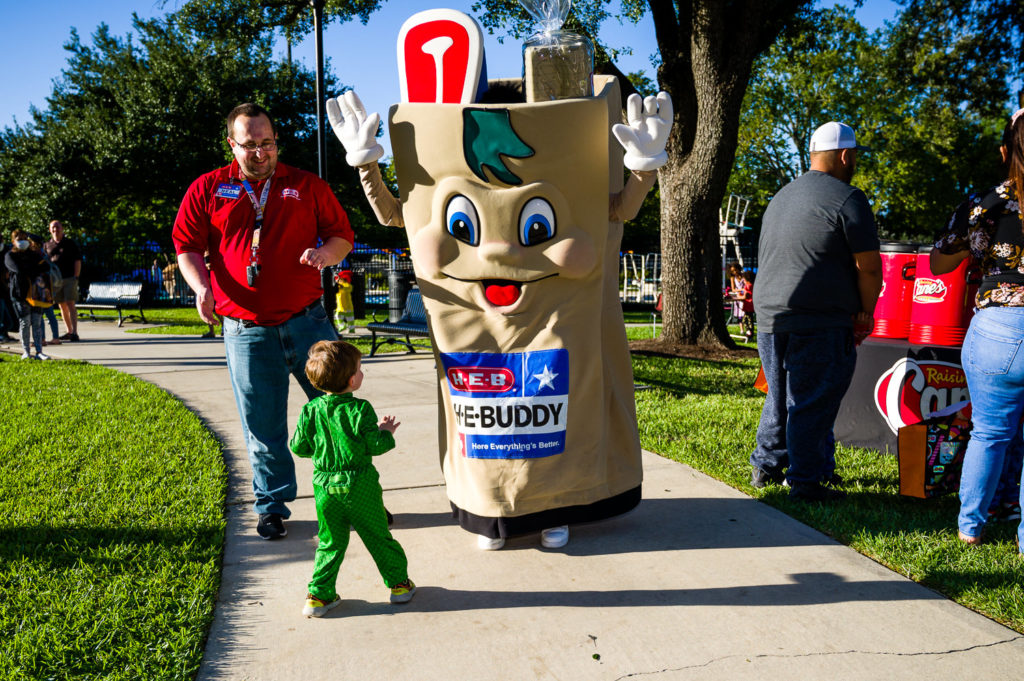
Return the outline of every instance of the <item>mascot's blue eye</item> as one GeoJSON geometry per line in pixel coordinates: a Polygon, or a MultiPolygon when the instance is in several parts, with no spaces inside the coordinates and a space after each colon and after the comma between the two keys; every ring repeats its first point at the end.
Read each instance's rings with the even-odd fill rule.
{"type": "Polygon", "coordinates": [[[556,235],[556,224],[554,211],[550,203],[542,198],[532,198],[524,207],[520,215],[519,236],[521,244],[525,246],[532,246],[548,241],[556,235]]]}
{"type": "Polygon", "coordinates": [[[462,195],[456,195],[449,200],[446,211],[446,229],[454,238],[476,247],[479,243],[479,221],[475,207],[469,199],[462,195]]]}

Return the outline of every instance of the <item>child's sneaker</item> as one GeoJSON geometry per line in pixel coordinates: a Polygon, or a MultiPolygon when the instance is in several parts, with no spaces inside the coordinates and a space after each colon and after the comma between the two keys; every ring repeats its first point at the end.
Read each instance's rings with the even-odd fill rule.
{"type": "Polygon", "coordinates": [[[390,599],[391,603],[406,603],[412,599],[416,591],[416,586],[409,578],[391,588],[391,594],[390,599]]]}
{"type": "Polygon", "coordinates": [[[333,600],[326,602],[311,594],[307,594],[307,599],[302,614],[308,618],[317,617],[321,617],[336,606],[340,605],[341,601],[340,595],[336,595],[333,600]]]}
{"type": "Polygon", "coordinates": [[[41,360],[50,360],[51,358],[47,355],[41,352],[37,352],[36,357],[36,359],[41,360]]]}

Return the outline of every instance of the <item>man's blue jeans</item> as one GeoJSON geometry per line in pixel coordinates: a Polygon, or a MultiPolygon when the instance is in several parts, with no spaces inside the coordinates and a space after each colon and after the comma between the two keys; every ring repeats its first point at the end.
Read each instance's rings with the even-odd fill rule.
{"type": "Polygon", "coordinates": [[[45,320],[49,325],[51,331],[52,339],[59,339],[60,336],[54,308],[56,306],[53,306],[42,309],[44,310],[45,320]]]}
{"type": "Polygon", "coordinates": [[[856,361],[856,352],[851,328],[834,327],[810,331],[758,334],[758,349],[768,386],[768,390],[757,432],[756,447],[750,458],[751,465],[773,476],[786,471],[786,477],[790,484],[819,483],[829,478],[835,470],[833,427],[841,401],[852,379],[856,361]]]}
{"type": "Polygon", "coordinates": [[[285,503],[295,500],[297,489],[294,461],[288,445],[289,436],[287,418],[289,375],[295,377],[309,399],[322,394],[309,383],[304,370],[309,348],[319,340],[337,340],[338,336],[320,304],[303,314],[277,326],[247,328],[237,320],[225,317],[223,324],[226,357],[231,381],[253,472],[254,508],[257,514],[272,513],[288,518],[291,514],[285,503]]]}
{"type": "MultiPolygon", "coordinates": [[[[1024,353],[1020,350],[1024,337],[1024,307],[998,307],[979,310],[972,320],[962,348],[962,362],[972,402],[972,430],[964,458],[960,487],[961,506],[958,521],[959,531],[973,538],[980,535],[1002,471],[1007,448],[1021,428],[1020,421],[1024,403],[1024,353]]],[[[1024,524],[1018,530],[1018,537],[1024,540],[1024,524]]]]}

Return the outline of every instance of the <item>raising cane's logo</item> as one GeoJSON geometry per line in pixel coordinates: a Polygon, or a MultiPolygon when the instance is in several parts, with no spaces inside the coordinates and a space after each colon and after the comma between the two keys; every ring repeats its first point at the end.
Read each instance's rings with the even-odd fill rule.
{"type": "Polygon", "coordinates": [[[948,290],[946,284],[938,279],[923,277],[918,277],[914,282],[913,300],[916,302],[927,303],[937,303],[942,302],[945,298],[948,290]]]}
{"type": "Polygon", "coordinates": [[[892,431],[896,433],[899,427],[920,422],[935,412],[953,404],[969,399],[966,378],[960,365],[953,363],[929,360],[919,362],[911,358],[901,358],[878,379],[874,392],[875,406],[892,431]]]}

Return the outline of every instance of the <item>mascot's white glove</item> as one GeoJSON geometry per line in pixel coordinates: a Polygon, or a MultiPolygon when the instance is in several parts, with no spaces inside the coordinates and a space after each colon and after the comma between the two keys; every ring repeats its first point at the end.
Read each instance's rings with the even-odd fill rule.
{"type": "Polygon", "coordinates": [[[384,148],[376,142],[375,136],[379,126],[380,118],[378,113],[367,116],[364,106],[354,91],[350,90],[335,99],[328,99],[326,105],[329,121],[334,131],[346,150],[346,161],[351,166],[356,167],[376,161],[384,155],[384,148]]]}
{"type": "Polygon", "coordinates": [[[624,165],[631,170],[644,171],[655,171],[667,162],[667,154],[665,148],[673,119],[673,109],[671,99],[667,92],[661,91],[656,97],[650,96],[643,100],[636,94],[631,94],[627,100],[627,117],[628,125],[616,124],[611,127],[613,133],[626,152],[623,161],[624,165]]]}

